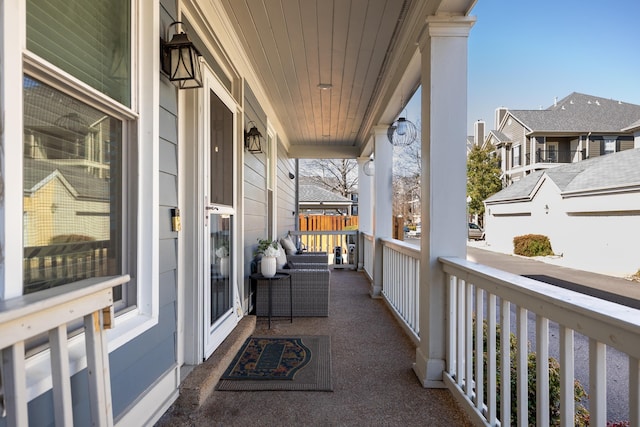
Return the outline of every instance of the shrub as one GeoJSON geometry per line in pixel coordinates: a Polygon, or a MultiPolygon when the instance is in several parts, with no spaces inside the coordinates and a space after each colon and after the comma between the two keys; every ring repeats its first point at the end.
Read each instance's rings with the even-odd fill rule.
{"type": "MultiPolygon", "coordinates": [[[[549,426],[560,426],[560,366],[558,361],[551,356],[548,361],[549,367],[549,426]]],[[[517,337],[511,332],[510,337],[510,371],[511,393],[510,399],[511,405],[511,425],[517,425],[517,337]]],[[[536,353],[530,352],[527,357],[528,387],[528,419],[530,425],[535,425],[536,417],[536,366],[537,360],[536,353]]],[[[587,397],[587,393],[579,381],[575,380],[574,385],[575,412],[574,423],[576,427],[589,426],[589,413],[582,403],[587,397]]],[[[487,396],[488,338],[488,329],[487,322],[483,320],[483,335],[484,339],[483,346],[484,395],[487,396]]],[[[500,394],[502,366],[498,363],[496,371],[496,390],[498,398],[497,403],[498,416],[500,416],[500,394]]],[[[499,323],[496,327],[496,359],[499,361],[501,357],[501,329],[499,323]]],[[[473,347],[475,350],[475,333],[473,339],[473,347]]],[[[475,368],[475,354],[474,352],[473,361],[475,368]]],[[[473,323],[475,324],[475,317],[473,323]]]]}
{"type": "Polygon", "coordinates": [[[528,235],[518,236],[514,237],[513,241],[514,245],[514,254],[531,257],[534,256],[540,256],[553,255],[551,244],[548,237],[543,235],[529,234],[528,235]]]}

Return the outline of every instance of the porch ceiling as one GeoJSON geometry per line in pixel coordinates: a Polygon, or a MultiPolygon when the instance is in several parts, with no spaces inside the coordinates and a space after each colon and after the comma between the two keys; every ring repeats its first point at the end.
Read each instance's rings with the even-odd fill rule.
{"type": "Polygon", "coordinates": [[[391,123],[420,83],[416,44],[426,16],[438,13],[466,15],[476,1],[470,0],[222,0],[223,5],[262,86],[284,128],[290,157],[352,157],[369,154],[367,143],[373,126],[391,123]],[[318,85],[331,85],[330,89],[321,89],[318,85]]]}

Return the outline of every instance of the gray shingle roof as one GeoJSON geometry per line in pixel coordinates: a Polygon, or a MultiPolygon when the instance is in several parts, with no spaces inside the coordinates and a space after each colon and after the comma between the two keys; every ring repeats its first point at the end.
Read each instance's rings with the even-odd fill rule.
{"type": "Polygon", "coordinates": [[[619,101],[592,96],[574,92],[545,110],[508,110],[511,114],[533,132],[573,132],[618,133],[640,119],[640,106],[619,101]]]}
{"type": "Polygon", "coordinates": [[[640,185],[640,148],[636,148],[606,155],[541,171],[535,172],[527,176],[488,198],[485,202],[490,203],[515,200],[530,197],[539,180],[545,175],[557,185],[563,194],[574,192],[602,189],[611,189],[633,185],[640,185]]]}
{"type": "Polygon", "coordinates": [[[493,130],[489,132],[489,134],[494,136],[497,140],[499,142],[510,142],[511,140],[511,138],[507,136],[503,133],[501,131],[495,130],[493,130]]]}
{"type": "Polygon", "coordinates": [[[351,203],[350,199],[322,188],[316,185],[302,184],[299,187],[299,202],[336,202],[351,203]]]}

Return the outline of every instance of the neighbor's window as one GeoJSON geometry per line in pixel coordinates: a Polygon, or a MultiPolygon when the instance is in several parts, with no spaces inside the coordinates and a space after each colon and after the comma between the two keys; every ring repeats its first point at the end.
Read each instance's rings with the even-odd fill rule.
{"type": "Polygon", "coordinates": [[[517,146],[513,147],[513,166],[521,166],[521,151],[520,153],[521,148],[520,146],[517,146]]]}
{"type": "Polygon", "coordinates": [[[608,154],[615,153],[616,151],[616,139],[607,138],[605,139],[604,140],[604,154],[608,154]]]}

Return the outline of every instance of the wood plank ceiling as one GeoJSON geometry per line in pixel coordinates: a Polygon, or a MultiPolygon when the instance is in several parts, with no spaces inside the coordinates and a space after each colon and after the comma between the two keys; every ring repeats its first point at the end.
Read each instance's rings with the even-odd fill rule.
{"type": "Polygon", "coordinates": [[[372,124],[370,117],[385,66],[385,59],[412,0],[223,0],[223,5],[264,88],[284,126],[291,146],[333,146],[360,147],[364,144],[372,124]]]}

